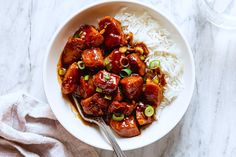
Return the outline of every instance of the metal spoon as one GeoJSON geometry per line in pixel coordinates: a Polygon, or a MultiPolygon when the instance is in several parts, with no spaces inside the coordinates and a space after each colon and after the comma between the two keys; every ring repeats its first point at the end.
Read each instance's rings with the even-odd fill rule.
{"type": "Polygon", "coordinates": [[[114,135],[111,130],[106,124],[102,117],[86,117],[83,112],[82,109],[82,108],[77,99],[76,100],[76,95],[72,95],[73,99],[80,114],[82,118],[86,121],[88,121],[88,122],[97,124],[103,131],[105,134],[105,135],[109,141],[113,148],[117,157],[127,157],[121,149],[116,140],[114,136],[114,135]]]}

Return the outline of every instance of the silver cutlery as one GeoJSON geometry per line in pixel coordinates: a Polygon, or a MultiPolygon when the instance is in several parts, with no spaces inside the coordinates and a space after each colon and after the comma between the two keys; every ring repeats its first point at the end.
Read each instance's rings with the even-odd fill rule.
{"type": "Polygon", "coordinates": [[[114,135],[111,130],[106,124],[102,117],[89,117],[85,115],[84,114],[81,106],[78,101],[76,97],[76,95],[72,95],[73,99],[75,103],[76,107],[78,110],[81,116],[84,120],[88,122],[97,124],[103,131],[105,134],[105,135],[109,141],[113,148],[117,157],[127,157],[121,149],[116,140],[114,135]]]}

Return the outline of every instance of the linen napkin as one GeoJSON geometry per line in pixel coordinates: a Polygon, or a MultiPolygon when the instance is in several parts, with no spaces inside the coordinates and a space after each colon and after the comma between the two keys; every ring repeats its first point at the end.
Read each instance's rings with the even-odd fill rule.
{"type": "Polygon", "coordinates": [[[9,94],[4,96],[0,96],[0,157],[18,157],[22,156],[31,157],[99,157],[95,150],[91,147],[83,143],[68,133],[60,124],[56,119],[51,110],[48,104],[41,102],[35,98],[32,97],[27,94],[20,92],[9,94]]]}

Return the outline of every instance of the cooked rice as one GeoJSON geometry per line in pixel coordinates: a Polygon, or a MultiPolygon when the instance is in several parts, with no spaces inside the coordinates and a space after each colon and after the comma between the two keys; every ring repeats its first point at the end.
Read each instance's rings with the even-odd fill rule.
{"type": "Polygon", "coordinates": [[[116,14],[115,18],[119,20],[125,33],[132,32],[134,35],[134,42],[144,42],[147,46],[150,52],[145,62],[148,66],[151,61],[156,59],[160,60],[161,64],[160,69],[165,73],[166,77],[167,84],[165,88],[164,95],[164,99],[161,105],[161,108],[169,104],[175,100],[183,88],[183,65],[180,59],[176,55],[178,50],[175,45],[171,38],[171,34],[164,28],[146,12],[142,13],[143,14],[138,14],[138,12],[131,12],[127,7],[121,9],[119,13],[116,14]]]}

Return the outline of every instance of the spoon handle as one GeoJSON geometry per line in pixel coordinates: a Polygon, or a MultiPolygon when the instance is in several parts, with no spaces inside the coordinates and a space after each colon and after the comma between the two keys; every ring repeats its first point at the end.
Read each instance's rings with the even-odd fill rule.
{"type": "Polygon", "coordinates": [[[117,157],[127,157],[121,149],[116,140],[114,136],[114,135],[111,130],[106,124],[102,118],[99,118],[98,123],[99,127],[101,127],[101,128],[105,134],[105,135],[109,141],[113,148],[117,157]]]}

